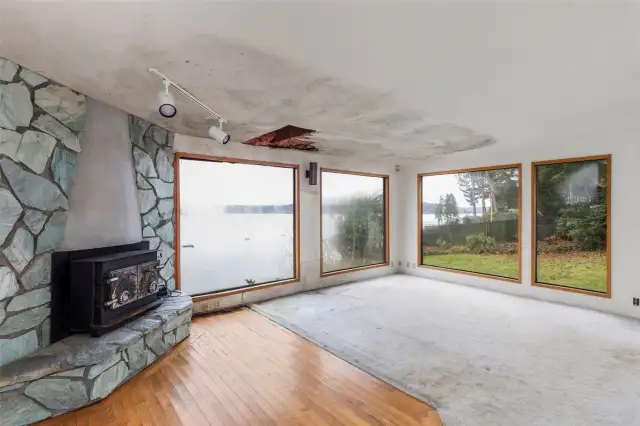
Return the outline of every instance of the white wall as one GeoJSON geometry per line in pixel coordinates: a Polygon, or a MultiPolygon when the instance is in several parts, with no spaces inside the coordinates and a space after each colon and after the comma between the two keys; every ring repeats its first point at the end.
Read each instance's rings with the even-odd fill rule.
{"type": "Polygon", "coordinates": [[[132,161],[132,150],[129,134],[127,113],[88,97],[86,125],[80,139],[81,149],[78,160],[76,178],[69,197],[70,207],[62,249],[67,250],[84,249],[137,242],[142,239],[140,216],[136,194],[135,179],[132,161]]]}
{"type": "Polygon", "coordinates": [[[210,300],[199,304],[195,309],[197,313],[254,302],[284,295],[392,273],[397,270],[396,264],[398,241],[398,182],[395,165],[363,162],[353,158],[344,158],[299,152],[256,147],[233,143],[223,146],[212,140],[175,134],[174,145],[176,152],[184,152],[236,158],[300,164],[301,176],[300,207],[300,238],[301,278],[299,283],[278,286],[210,300]],[[355,171],[388,174],[390,178],[390,259],[394,266],[381,267],[321,278],[320,227],[321,221],[319,208],[320,204],[320,186],[310,186],[303,175],[310,161],[318,162],[319,167],[323,167],[355,171]]]}
{"type": "Polygon", "coordinates": [[[415,163],[404,167],[399,176],[402,201],[400,222],[403,239],[399,255],[404,262],[400,272],[465,284],[535,298],[581,306],[640,318],[640,308],[632,306],[632,297],[640,297],[640,273],[637,244],[640,240],[640,231],[638,225],[640,202],[637,196],[638,159],[640,159],[640,145],[637,140],[637,133],[626,127],[614,128],[602,128],[602,134],[585,135],[573,144],[548,138],[536,148],[508,152],[493,148],[457,154],[421,164],[415,163]],[[412,266],[418,261],[417,246],[417,173],[451,170],[463,168],[506,164],[522,163],[523,176],[522,247],[522,284],[517,284],[448,272],[443,272],[412,266]],[[594,155],[612,154],[611,222],[612,298],[608,299],[558,290],[531,286],[531,161],[537,161],[594,155]],[[407,260],[412,264],[406,268],[407,260]]]}

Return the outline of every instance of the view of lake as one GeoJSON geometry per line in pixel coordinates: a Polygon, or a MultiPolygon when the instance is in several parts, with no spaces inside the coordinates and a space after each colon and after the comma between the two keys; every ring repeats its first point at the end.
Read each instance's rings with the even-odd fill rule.
{"type": "Polygon", "coordinates": [[[293,277],[293,235],[294,223],[292,214],[228,214],[220,212],[191,212],[182,215],[180,220],[181,234],[181,282],[183,290],[191,295],[245,286],[247,279],[260,283],[293,277]]]}
{"type": "MultiPolygon", "coordinates": [[[[274,166],[180,159],[180,288],[187,294],[194,295],[244,287],[249,285],[291,279],[295,276],[294,218],[296,169],[288,166],[274,166]]],[[[362,176],[325,173],[322,181],[323,195],[323,237],[325,241],[335,235],[337,218],[345,214],[348,206],[342,201],[363,194],[380,194],[383,183],[381,179],[362,176]]],[[[334,259],[340,256],[327,244],[325,256],[334,259]]],[[[320,228],[313,231],[320,235],[320,228]]]]}
{"type": "MultiPolygon", "coordinates": [[[[423,215],[423,220],[422,222],[423,226],[432,225],[438,225],[438,222],[434,213],[426,213],[424,214],[423,215]]],[[[468,216],[474,216],[471,214],[460,214],[459,217],[461,219],[468,216]]]]}
{"type": "MultiPolygon", "coordinates": [[[[202,211],[183,213],[180,218],[181,236],[181,284],[183,291],[192,295],[245,286],[247,278],[258,283],[290,278],[294,276],[293,253],[293,214],[229,214],[218,211],[202,211]]],[[[324,229],[326,238],[333,234],[332,229],[324,229]]],[[[325,228],[334,221],[324,219],[325,228]]]]}
{"type": "Polygon", "coordinates": [[[423,214],[423,217],[422,222],[423,226],[430,225],[436,225],[438,224],[435,214],[429,213],[427,214],[423,214]]]}

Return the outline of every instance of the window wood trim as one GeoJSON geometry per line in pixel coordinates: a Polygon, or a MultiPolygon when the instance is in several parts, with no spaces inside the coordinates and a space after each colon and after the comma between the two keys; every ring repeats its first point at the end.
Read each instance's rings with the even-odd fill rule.
{"type": "Polygon", "coordinates": [[[522,284],[522,278],[522,180],[522,163],[488,166],[422,173],[417,175],[417,219],[418,223],[417,234],[417,266],[420,268],[484,278],[492,279],[512,283],[522,284]],[[490,171],[511,168],[518,168],[518,228],[517,233],[518,239],[517,243],[518,251],[518,278],[505,277],[497,275],[433,266],[423,264],[422,245],[423,212],[422,211],[422,185],[423,177],[471,172],[490,171]]]}
{"type": "Polygon", "coordinates": [[[319,204],[320,240],[320,277],[322,278],[381,267],[386,267],[390,265],[390,226],[389,203],[389,183],[390,179],[389,175],[383,174],[379,174],[328,168],[319,168],[319,178],[320,196],[319,204]],[[385,257],[384,262],[376,264],[350,268],[347,268],[329,272],[323,272],[324,260],[323,227],[322,218],[323,210],[322,205],[323,193],[322,176],[323,172],[339,174],[353,175],[382,178],[383,179],[384,203],[384,212],[385,216],[384,221],[385,231],[384,229],[385,247],[384,253],[385,257]]]}
{"type": "Polygon", "coordinates": [[[576,293],[605,298],[612,298],[611,279],[611,191],[612,154],[601,155],[578,157],[540,161],[531,163],[531,280],[532,286],[576,293]],[[607,269],[606,277],[607,281],[606,286],[606,293],[570,287],[556,284],[537,282],[537,237],[536,233],[537,223],[537,214],[536,183],[537,179],[536,172],[536,167],[540,165],[556,164],[591,161],[597,161],[600,160],[607,160],[606,175],[606,179],[607,189],[605,199],[607,208],[606,221],[606,245],[607,249],[605,262],[607,269]]]}
{"type": "Polygon", "coordinates": [[[300,164],[294,164],[226,157],[212,156],[192,153],[176,152],[174,156],[174,210],[175,216],[174,223],[175,265],[174,278],[177,290],[181,290],[180,261],[181,246],[180,239],[180,159],[200,160],[221,163],[228,163],[258,165],[293,169],[295,173],[294,186],[294,245],[294,278],[280,281],[270,282],[198,295],[192,297],[195,302],[214,298],[218,298],[246,292],[259,290],[276,286],[295,283],[300,281],[301,272],[300,249],[300,164]]]}

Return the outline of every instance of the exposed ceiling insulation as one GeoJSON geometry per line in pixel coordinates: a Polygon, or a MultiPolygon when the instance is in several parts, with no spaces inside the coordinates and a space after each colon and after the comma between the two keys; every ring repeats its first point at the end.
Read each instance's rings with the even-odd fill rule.
{"type": "Polygon", "coordinates": [[[83,93],[184,134],[205,136],[213,118],[178,95],[178,117],[164,120],[156,112],[156,94],[162,87],[147,68],[155,67],[186,88],[229,120],[225,127],[236,143],[247,141],[291,124],[316,131],[311,138],[320,153],[393,161],[428,158],[493,145],[503,149],[578,142],[585,136],[612,127],[630,127],[640,115],[640,24],[640,2],[490,1],[390,1],[182,2],[168,1],[146,2],[22,2],[7,0],[0,4],[0,54],[83,93]]]}
{"type": "Polygon", "coordinates": [[[281,128],[249,140],[243,143],[250,145],[282,149],[289,149],[312,152],[317,152],[318,148],[314,144],[310,137],[315,131],[310,129],[306,129],[294,126],[288,125],[281,128]]]}

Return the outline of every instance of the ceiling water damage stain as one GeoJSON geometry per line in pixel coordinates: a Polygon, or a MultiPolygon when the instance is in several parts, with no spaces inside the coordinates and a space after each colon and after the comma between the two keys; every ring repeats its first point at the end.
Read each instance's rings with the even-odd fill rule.
{"type": "Polygon", "coordinates": [[[244,142],[244,144],[256,146],[262,146],[272,148],[297,150],[311,152],[317,152],[318,150],[313,141],[309,140],[309,135],[315,133],[315,130],[289,125],[287,125],[276,130],[251,139],[244,142]]]}

